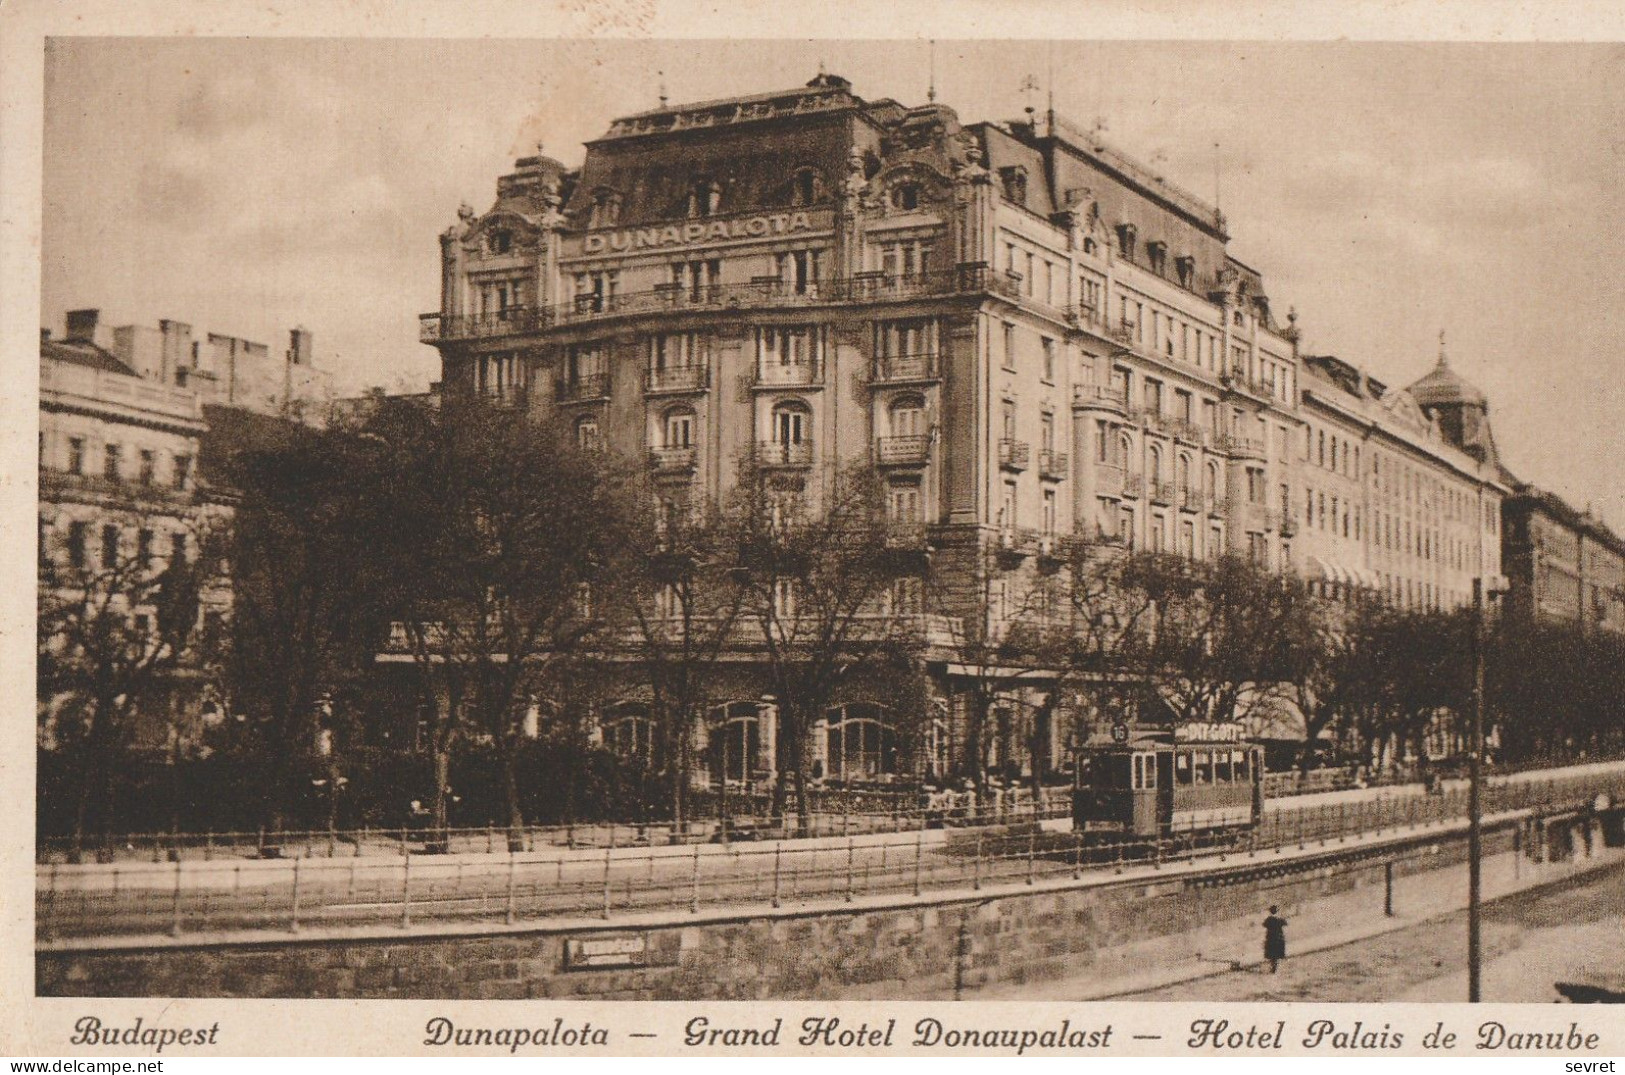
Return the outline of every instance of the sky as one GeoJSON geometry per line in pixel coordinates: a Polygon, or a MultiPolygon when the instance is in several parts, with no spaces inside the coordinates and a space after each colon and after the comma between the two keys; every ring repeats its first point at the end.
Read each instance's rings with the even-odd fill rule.
{"type": "Polygon", "coordinates": [[[1057,112],[1086,128],[1103,118],[1108,141],[1225,209],[1235,257],[1261,271],[1276,314],[1296,309],[1307,352],[1338,354],[1394,387],[1413,383],[1436,362],[1442,329],[1453,367],[1487,393],[1503,461],[1517,474],[1625,526],[1625,45],[943,41],[891,41],[607,41],[57,38],[46,45],[41,325],[61,332],[66,309],[98,307],[109,325],[172,320],[285,348],[293,325],[313,330],[317,357],[341,392],[422,387],[438,375],[435,352],[417,342],[417,315],[438,306],[438,236],[465,200],[482,212],[493,202],[496,178],[537,146],[573,167],[614,116],[654,108],[663,85],[673,104],[797,86],[824,69],[850,79],[859,96],[923,104],[930,84],[964,122],[1013,118],[1052,95],[1057,112]]]}

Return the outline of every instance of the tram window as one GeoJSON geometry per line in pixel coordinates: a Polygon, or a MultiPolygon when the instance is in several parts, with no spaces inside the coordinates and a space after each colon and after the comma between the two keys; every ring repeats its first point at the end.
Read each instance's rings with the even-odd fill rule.
{"type": "Polygon", "coordinates": [[[1131,788],[1131,755],[1113,755],[1102,767],[1102,777],[1101,786],[1109,788],[1131,788]]]}
{"type": "Polygon", "coordinates": [[[1156,759],[1154,754],[1142,755],[1142,762],[1144,778],[1142,786],[1149,789],[1153,789],[1157,786],[1156,777],[1156,759]]]}
{"type": "Polygon", "coordinates": [[[1185,786],[1192,784],[1192,762],[1191,755],[1187,752],[1179,752],[1174,755],[1174,775],[1176,785],[1185,786]]]}
{"type": "Polygon", "coordinates": [[[1229,783],[1232,779],[1233,768],[1232,763],[1232,753],[1228,751],[1218,751],[1215,755],[1215,783],[1229,783]]]}
{"type": "Polygon", "coordinates": [[[1193,758],[1195,770],[1195,776],[1194,783],[1198,785],[1204,785],[1213,783],[1212,752],[1204,751],[1193,752],[1193,758]]]}
{"type": "Polygon", "coordinates": [[[1251,778],[1248,751],[1239,751],[1234,753],[1235,765],[1235,779],[1239,782],[1249,782],[1251,778]]]}

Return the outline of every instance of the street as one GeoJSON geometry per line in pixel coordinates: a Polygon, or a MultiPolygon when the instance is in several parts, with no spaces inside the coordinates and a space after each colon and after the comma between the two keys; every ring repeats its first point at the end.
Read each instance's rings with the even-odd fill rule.
{"type": "MultiPolygon", "coordinates": [[[[1484,916],[1483,1001],[1490,1002],[1539,1003],[1558,1001],[1555,982],[1581,983],[1616,991],[1625,990],[1625,966],[1619,955],[1625,948],[1625,863],[1618,863],[1572,881],[1512,895],[1487,905],[1484,916]]],[[[1466,914],[1460,910],[1365,940],[1288,958],[1275,976],[1259,966],[1124,996],[1120,999],[1195,1001],[1457,1002],[1466,1000],[1466,914]]]]}

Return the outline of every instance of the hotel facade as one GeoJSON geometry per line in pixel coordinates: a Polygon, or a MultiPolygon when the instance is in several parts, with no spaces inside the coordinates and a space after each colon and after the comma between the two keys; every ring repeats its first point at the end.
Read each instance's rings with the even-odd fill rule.
{"type": "MultiPolygon", "coordinates": [[[[1049,113],[1014,122],[965,124],[945,105],[862,100],[844,79],[823,74],[801,88],[649,111],[614,120],[575,170],[542,154],[519,159],[484,214],[465,206],[441,238],[442,308],[421,318],[421,339],[440,350],[444,393],[477,393],[566,418],[581,443],[645,461],[667,508],[723,499],[745,475],[769,470],[815,509],[819,486],[845,467],[873,467],[885,485],[889,518],[937,551],[932,567],[970,579],[996,561],[1000,596],[1022,589],[1075,540],[1203,558],[1235,554],[1272,570],[1302,573],[1334,594],[1379,591],[1404,604],[1448,607],[1470,592],[1473,575],[1499,572],[1497,465],[1460,436],[1460,403],[1383,388],[1343,362],[1300,355],[1295,317],[1279,318],[1260,274],[1230,255],[1224,214],[1169,180],[1049,113]]],[[[963,722],[950,659],[931,668],[949,739],[963,722]]],[[[1043,709],[1041,678],[1012,695],[1010,726],[1043,709]]],[[[1050,759],[1064,756],[1060,725],[1048,730],[1050,759]]],[[[917,775],[937,763],[896,762],[917,775]]]]}

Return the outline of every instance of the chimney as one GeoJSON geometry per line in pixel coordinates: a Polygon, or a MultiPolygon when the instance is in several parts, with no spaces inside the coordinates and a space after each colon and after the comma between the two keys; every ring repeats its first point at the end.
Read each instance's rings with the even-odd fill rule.
{"type": "Polygon", "coordinates": [[[165,383],[174,383],[178,381],[180,369],[192,366],[194,359],[192,328],[189,324],[162,318],[159,323],[161,338],[161,380],[165,383]]]}
{"type": "Polygon", "coordinates": [[[66,329],[65,338],[68,342],[94,344],[99,318],[99,310],[94,308],[68,311],[66,315],[66,329]]]}
{"type": "Polygon", "coordinates": [[[310,366],[312,357],[312,332],[304,327],[296,327],[290,331],[290,348],[287,356],[289,364],[303,366],[310,366]]]}

